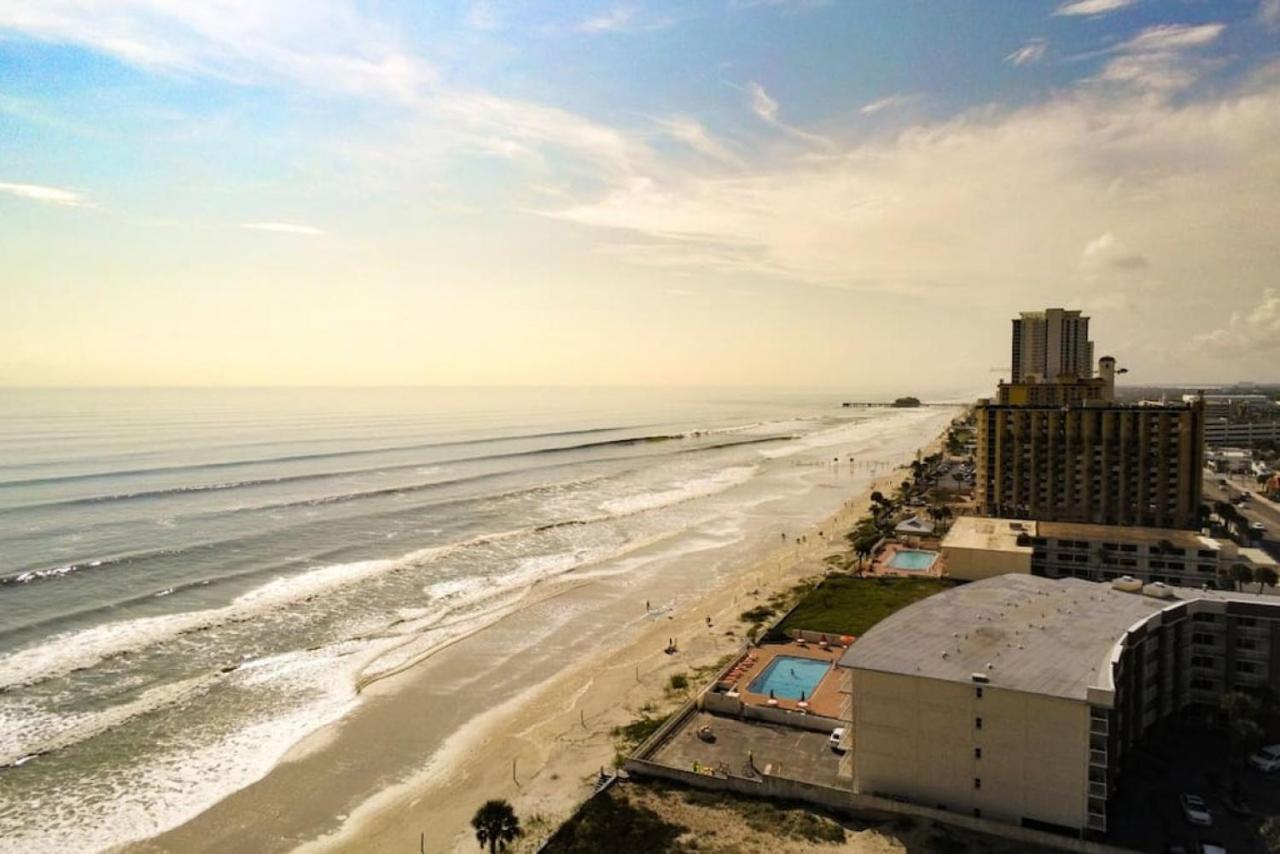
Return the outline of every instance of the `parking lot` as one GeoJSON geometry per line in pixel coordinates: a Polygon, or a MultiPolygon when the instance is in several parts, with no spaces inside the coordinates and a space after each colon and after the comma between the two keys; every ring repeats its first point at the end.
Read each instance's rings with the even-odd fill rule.
{"type": "Polygon", "coordinates": [[[1126,756],[1118,790],[1110,803],[1108,843],[1140,850],[1164,852],[1172,845],[1182,845],[1188,853],[1198,851],[1199,842],[1215,842],[1225,847],[1230,854],[1260,854],[1269,850],[1258,831],[1264,817],[1280,815],[1280,773],[1268,776],[1248,767],[1241,774],[1241,790],[1251,815],[1233,815],[1226,803],[1229,787],[1228,766],[1229,744],[1225,735],[1216,731],[1170,724],[1152,731],[1139,747],[1126,756]],[[1184,792],[1200,795],[1208,804],[1214,824],[1210,827],[1195,827],[1186,820],[1178,798],[1184,792]]]}

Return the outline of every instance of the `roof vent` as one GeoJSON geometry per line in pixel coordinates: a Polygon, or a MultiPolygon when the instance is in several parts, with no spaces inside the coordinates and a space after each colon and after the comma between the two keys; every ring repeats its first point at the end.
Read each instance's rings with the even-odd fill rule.
{"type": "Polygon", "coordinates": [[[989,683],[990,679],[986,673],[976,672],[971,674],[972,681],[978,683],[989,683]]]}
{"type": "Polygon", "coordinates": [[[1175,594],[1174,589],[1170,586],[1162,582],[1154,582],[1144,586],[1141,591],[1146,595],[1154,598],[1167,599],[1174,598],[1175,594]]]}

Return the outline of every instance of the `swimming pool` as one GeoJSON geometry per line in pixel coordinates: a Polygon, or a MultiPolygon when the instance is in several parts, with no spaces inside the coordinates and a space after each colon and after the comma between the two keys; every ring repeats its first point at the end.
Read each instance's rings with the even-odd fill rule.
{"type": "Polygon", "coordinates": [[[938,557],[936,552],[921,550],[898,550],[887,563],[890,568],[905,571],[924,571],[929,569],[938,557]]]}
{"type": "Polygon", "coordinates": [[[779,699],[800,700],[802,695],[806,698],[812,697],[814,691],[830,669],[830,662],[791,656],[778,656],[749,684],[748,691],[758,694],[769,695],[779,699]]]}

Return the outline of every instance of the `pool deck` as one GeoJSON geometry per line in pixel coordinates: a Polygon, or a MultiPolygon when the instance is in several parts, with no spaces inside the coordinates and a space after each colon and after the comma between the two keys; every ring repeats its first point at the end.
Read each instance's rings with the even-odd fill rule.
{"type": "Polygon", "coordinates": [[[799,700],[771,699],[768,695],[749,692],[748,687],[769,665],[776,657],[785,656],[830,662],[833,667],[818,685],[812,696],[806,699],[808,711],[814,714],[844,720],[852,716],[846,714],[849,696],[841,687],[843,675],[833,666],[846,649],[838,643],[833,643],[826,649],[815,643],[803,643],[793,641],[785,643],[769,643],[750,650],[756,656],[731,680],[744,703],[755,706],[773,706],[784,709],[800,709],[799,700]]]}

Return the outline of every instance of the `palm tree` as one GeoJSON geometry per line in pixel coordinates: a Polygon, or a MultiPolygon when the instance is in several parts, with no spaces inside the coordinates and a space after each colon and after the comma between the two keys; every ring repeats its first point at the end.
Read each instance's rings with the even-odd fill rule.
{"type": "Polygon", "coordinates": [[[483,848],[487,846],[490,854],[496,854],[504,849],[520,835],[521,830],[518,819],[511,805],[505,800],[489,800],[478,809],[471,822],[479,845],[483,848]]]}
{"type": "Polygon", "coordinates": [[[1250,565],[1243,563],[1237,563],[1232,565],[1230,572],[1232,581],[1235,583],[1235,589],[1240,590],[1244,584],[1248,584],[1254,580],[1254,572],[1250,565]]]}
{"type": "Polygon", "coordinates": [[[1264,566],[1255,569],[1253,573],[1253,580],[1259,584],[1258,591],[1261,594],[1264,586],[1270,586],[1274,587],[1280,580],[1280,574],[1270,567],[1264,566]]]}
{"type": "Polygon", "coordinates": [[[1220,708],[1225,717],[1231,748],[1229,767],[1231,774],[1231,791],[1233,796],[1239,797],[1239,771],[1244,762],[1244,758],[1252,744],[1258,740],[1263,732],[1258,720],[1262,705],[1257,697],[1238,691],[1234,691],[1222,696],[1220,700],[1220,708]]]}

